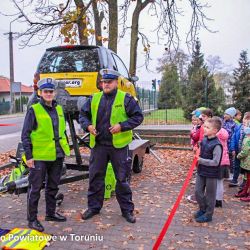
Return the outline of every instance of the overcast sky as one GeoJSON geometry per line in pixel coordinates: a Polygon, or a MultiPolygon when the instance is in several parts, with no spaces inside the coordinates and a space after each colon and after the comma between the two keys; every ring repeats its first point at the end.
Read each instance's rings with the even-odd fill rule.
{"type": "MultiPolygon", "coordinates": [[[[206,57],[209,55],[220,56],[223,62],[228,65],[236,66],[241,50],[246,49],[249,53],[250,49],[250,0],[208,0],[210,8],[206,10],[207,16],[215,20],[208,23],[209,27],[213,30],[217,30],[217,33],[210,33],[204,30],[200,32],[200,38],[202,47],[202,51],[206,57]]],[[[23,49],[19,49],[18,40],[14,40],[14,55],[15,77],[15,81],[20,81],[27,85],[33,84],[33,76],[38,63],[46,48],[51,46],[60,45],[59,41],[41,45],[34,47],[27,47],[23,49]]],[[[15,18],[1,15],[0,14],[0,39],[1,49],[0,74],[9,77],[9,49],[8,36],[2,33],[9,32],[9,22],[15,18]]],[[[144,67],[138,68],[137,73],[141,81],[148,80],[155,78],[159,79],[162,77],[155,70],[157,63],[157,59],[163,55],[165,47],[163,43],[157,46],[155,32],[150,32],[151,41],[155,42],[151,48],[151,56],[152,60],[149,68],[155,72],[147,72],[144,67]]],[[[118,54],[124,61],[128,68],[129,58],[129,37],[120,41],[118,48],[118,54]]],[[[152,30],[152,21],[147,15],[145,11],[140,21],[143,31],[152,30]]],[[[10,0],[0,1],[0,11],[6,13],[13,14],[14,11],[10,0]]],[[[179,20],[179,28],[181,32],[182,39],[184,40],[189,17],[188,12],[186,17],[179,20]]],[[[138,66],[143,65],[143,52],[141,47],[138,52],[138,66]]],[[[12,32],[20,31],[22,25],[15,21],[12,25],[12,32]]],[[[181,48],[186,50],[185,45],[181,48]]],[[[184,10],[187,8],[183,6],[184,10]]]]}

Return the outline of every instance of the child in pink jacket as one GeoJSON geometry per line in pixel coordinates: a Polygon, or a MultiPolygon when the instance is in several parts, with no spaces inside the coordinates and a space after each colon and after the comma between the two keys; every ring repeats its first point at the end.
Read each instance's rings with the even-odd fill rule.
{"type": "Polygon", "coordinates": [[[219,171],[219,176],[217,180],[217,184],[216,201],[216,207],[222,207],[223,195],[224,191],[224,187],[223,182],[224,178],[229,178],[229,173],[230,163],[228,151],[227,141],[229,137],[229,135],[226,129],[222,128],[221,128],[217,134],[217,136],[222,145],[223,149],[222,157],[220,166],[219,171]]]}

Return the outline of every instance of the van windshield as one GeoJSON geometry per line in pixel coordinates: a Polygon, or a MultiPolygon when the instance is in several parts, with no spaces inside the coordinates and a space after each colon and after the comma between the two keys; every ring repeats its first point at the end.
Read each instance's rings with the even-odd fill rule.
{"type": "Polygon", "coordinates": [[[74,72],[98,72],[100,68],[98,53],[97,49],[86,49],[84,50],[69,50],[61,51],[63,50],[56,51],[58,50],[52,51],[46,51],[38,67],[38,72],[43,73],[51,73],[74,72]]]}

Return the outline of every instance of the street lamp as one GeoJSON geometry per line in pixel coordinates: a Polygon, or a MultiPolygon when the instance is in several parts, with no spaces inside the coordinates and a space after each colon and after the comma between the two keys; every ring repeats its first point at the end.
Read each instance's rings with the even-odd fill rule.
{"type": "Polygon", "coordinates": [[[23,13],[16,18],[11,21],[9,25],[9,32],[4,34],[8,34],[9,36],[9,54],[10,72],[10,113],[13,113],[13,103],[14,105],[12,89],[12,84],[14,81],[14,68],[13,51],[13,32],[11,31],[11,27],[12,23],[22,17],[23,17],[23,13]]]}

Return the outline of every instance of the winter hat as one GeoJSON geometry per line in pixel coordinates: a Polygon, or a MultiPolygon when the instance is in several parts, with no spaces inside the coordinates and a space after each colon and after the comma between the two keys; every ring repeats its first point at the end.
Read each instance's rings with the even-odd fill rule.
{"type": "Polygon", "coordinates": [[[195,110],[194,115],[195,117],[199,118],[201,114],[200,110],[195,110]]]}
{"type": "Polygon", "coordinates": [[[229,115],[233,118],[236,114],[237,112],[235,108],[233,107],[229,107],[231,108],[226,109],[224,113],[229,115]]]}
{"type": "Polygon", "coordinates": [[[246,135],[250,135],[250,127],[246,127],[245,129],[244,127],[244,132],[246,135]]]}
{"type": "Polygon", "coordinates": [[[197,116],[195,117],[199,117],[201,115],[201,111],[206,110],[204,109],[208,109],[205,107],[200,107],[198,108],[191,112],[193,113],[190,114],[197,116]],[[200,112],[199,116],[198,113],[195,112],[200,112]]]}

